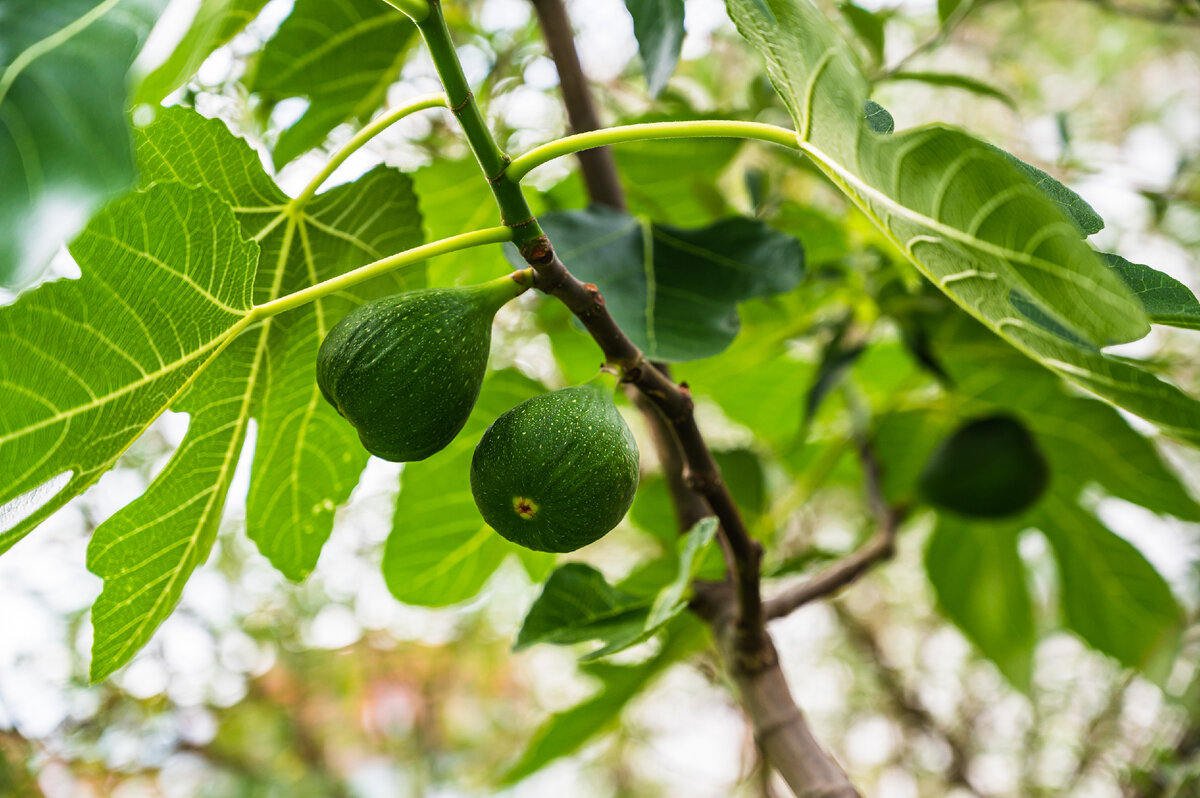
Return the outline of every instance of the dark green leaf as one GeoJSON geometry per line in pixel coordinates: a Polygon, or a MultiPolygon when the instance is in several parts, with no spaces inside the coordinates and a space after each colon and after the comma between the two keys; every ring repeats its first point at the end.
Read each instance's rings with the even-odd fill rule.
{"type": "Polygon", "coordinates": [[[666,85],[678,62],[684,34],[684,0],[625,0],[625,4],[633,19],[634,32],[647,81],[650,95],[655,98],[666,85]]]}
{"type": "Polygon", "coordinates": [[[627,593],[610,586],[602,573],[584,563],[568,563],[553,572],[527,614],[513,649],[520,650],[538,643],[565,645],[594,640],[625,641],[637,639],[645,629],[650,600],[627,593]]]}
{"type": "Polygon", "coordinates": [[[21,286],[39,276],[60,245],[74,237],[103,202],[131,187],[135,179],[133,147],[126,111],[126,75],[165,0],[57,0],[51,3],[27,2],[0,6],[0,164],[0,286],[21,286]]]}
{"type": "Polygon", "coordinates": [[[736,304],[747,299],[789,291],[797,285],[803,272],[803,251],[795,238],[773,231],[760,221],[734,217],[695,231],[653,224],[598,206],[588,210],[547,214],[540,221],[564,261],[577,277],[600,286],[610,312],[628,335],[651,359],[671,361],[698,359],[718,353],[730,345],[740,326],[736,304]]]}
{"type": "Polygon", "coordinates": [[[1165,274],[1148,266],[1130,262],[1115,254],[1101,254],[1107,263],[1116,271],[1142,303],[1151,322],[1189,329],[1200,329],[1200,303],[1192,292],[1184,284],[1165,274]]]}
{"type": "Polygon", "coordinates": [[[868,126],[873,132],[881,134],[889,134],[895,131],[895,121],[891,114],[881,104],[869,99],[864,103],[864,118],[868,126]]]}
{"type": "Polygon", "coordinates": [[[1110,531],[1090,513],[1051,494],[1042,505],[1037,526],[1044,532],[1055,552],[1059,567],[1061,599],[1067,624],[1093,647],[1114,657],[1125,666],[1141,669],[1152,669],[1164,655],[1169,655],[1178,643],[1182,629],[1182,614],[1167,584],[1136,548],[1110,531]]]}
{"type": "Polygon", "coordinates": [[[323,0],[297,0],[291,13],[263,49],[253,78],[249,82],[251,90],[271,100],[300,96],[308,97],[309,105],[303,116],[280,136],[272,155],[277,168],[321,143],[334,127],[349,120],[365,120],[383,103],[387,87],[397,79],[415,28],[404,14],[380,0],[343,0],[334,4],[323,0]]]}
{"type": "Polygon", "coordinates": [[[984,656],[993,661],[1013,684],[1024,691],[1029,688],[1035,639],[1035,626],[1025,567],[1018,554],[1018,529],[1011,525],[968,522],[941,516],[930,539],[925,557],[926,570],[942,610],[979,649],[984,656]]]}
{"type": "Polygon", "coordinates": [[[716,518],[705,518],[677,540],[673,556],[663,559],[670,567],[643,570],[638,582],[638,595],[610,586],[600,572],[584,564],[573,563],[562,566],[553,573],[527,615],[515,645],[518,650],[537,643],[570,644],[593,640],[603,643],[602,647],[585,655],[584,660],[594,659],[620,651],[650,638],[686,608],[684,597],[699,569],[703,566],[717,527],[716,518]],[[650,576],[662,580],[655,583],[650,576]]]}

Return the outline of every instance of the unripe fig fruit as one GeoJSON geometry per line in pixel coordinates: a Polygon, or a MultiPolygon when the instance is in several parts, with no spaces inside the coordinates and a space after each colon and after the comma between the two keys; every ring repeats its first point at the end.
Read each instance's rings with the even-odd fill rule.
{"type": "Polygon", "coordinates": [[[532,281],[528,270],[475,286],[423,289],[383,298],[361,305],[334,326],[321,344],[317,359],[317,380],[323,396],[356,428],[363,446],[374,455],[395,462],[419,461],[446,447],[462,429],[479,395],[489,354],[493,318],[500,307],[526,290],[532,281]]]}
{"type": "Polygon", "coordinates": [[[1049,478],[1049,468],[1032,435],[1020,421],[1008,415],[994,415],[973,420],[958,428],[941,443],[928,460],[919,479],[920,492],[933,506],[968,517],[995,518],[1015,515],[1031,507],[1045,491],[1049,478]]]}
{"type": "Polygon", "coordinates": [[[635,439],[613,404],[612,387],[595,381],[586,385],[567,388],[531,398],[500,416],[484,434],[474,453],[471,469],[471,486],[475,501],[485,521],[499,534],[518,545],[539,551],[570,552],[596,541],[617,525],[629,509],[638,485],[639,457],[635,439]]]}

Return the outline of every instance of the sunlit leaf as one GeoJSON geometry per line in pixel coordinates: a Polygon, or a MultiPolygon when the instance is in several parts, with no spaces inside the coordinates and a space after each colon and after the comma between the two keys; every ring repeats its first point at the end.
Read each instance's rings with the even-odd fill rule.
{"type": "Polygon", "coordinates": [[[0,310],[0,382],[5,397],[0,406],[0,550],[5,551],[58,508],[95,482],[164,409],[185,391],[199,373],[248,324],[258,247],[242,240],[234,215],[213,192],[170,185],[131,195],[106,207],[73,243],[71,251],[83,270],[81,279],[49,282],[0,310]],[[33,514],[18,520],[7,503],[66,472],[71,477],[33,514]]]}
{"type": "MultiPolygon", "coordinates": [[[[257,330],[259,366],[245,390],[255,394],[253,412],[259,424],[247,506],[247,532],[273,564],[291,579],[301,579],[311,571],[332,528],[334,509],[348,498],[368,458],[353,429],[321,396],[314,377],[317,347],[328,329],[360,302],[424,282],[420,268],[399,271],[268,320],[257,330]]],[[[377,168],[355,181],[318,195],[298,213],[289,212],[288,199],[264,172],[257,155],[219,121],[205,119],[185,108],[162,109],[154,123],[139,132],[139,155],[146,180],[177,180],[211,187],[236,208],[245,235],[260,241],[263,265],[255,285],[256,303],[268,301],[421,242],[420,220],[409,180],[391,169],[377,168]]]]}
{"type": "Polygon", "coordinates": [[[267,0],[207,0],[200,3],[190,26],[170,55],[142,80],[134,96],[134,103],[158,103],[193,76],[207,57],[215,50],[228,42],[255,18],[267,0]]]}

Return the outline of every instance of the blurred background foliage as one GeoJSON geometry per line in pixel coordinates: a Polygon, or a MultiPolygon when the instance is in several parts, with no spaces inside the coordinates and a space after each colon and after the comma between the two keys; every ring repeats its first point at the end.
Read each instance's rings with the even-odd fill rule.
{"type": "MultiPolygon", "coordinates": [[[[920,280],[844,198],[793,154],[723,140],[624,144],[616,153],[632,213],[659,224],[699,227],[738,212],[803,241],[807,274],[796,291],[740,305],[741,333],[726,352],[676,368],[697,394],[699,415],[756,535],[768,545],[767,575],[780,582],[851,550],[872,532],[853,440],[869,434],[885,467],[888,499],[912,504],[916,475],[939,439],[960,420],[1004,408],[1031,427],[1053,464],[1058,524],[1045,522],[1046,508],[1015,522],[969,526],[917,511],[901,536],[897,558],[830,603],[809,606],[772,627],[797,700],[861,789],[872,796],[1200,796],[1200,784],[1200,456],[1158,440],[1167,469],[1114,409],[1081,398],[984,332],[920,280]],[[1138,595],[1107,594],[1102,572],[1137,549],[1171,587],[1165,599],[1152,573],[1138,595]],[[1098,519],[1118,534],[1102,546],[1062,531],[1098,519]],[[1133,607],[1120,617],[1096,617],[1097,607],[1133,607]]],[[[238,501],[231,502],[214,557],[191,579],[180,607],[136,660],[106,683],[87,687],[88,607],[100,588],[83,564],[86,537],[160,470],[186,428],[186,418],[168,413],[98,485],[0,563],[0,796],[195,796],[711,796],[784,794],[762,772],[753,742],[707,653],[677,664],[669,652],[632,652],[625,664],[577,668],[568,649],[509,650],[547,563],[509,556],[476,595],[449,595],[438,609],[397,604],[380,573],[401,469],[373,460],[310,579],[288,584],[241,535],[238,501]],[[502,776],[536,769],[552,765],[501,789],[502,776]],[[544,731],[548,715],[578,709],[544,731]]],[[[1200,286],[1200,18],[1189,2],[947,0],[876,5],[823,4],[855,42],[899,128],[935,121],[960,125],[1050,172],[1079,191],[1108,222],[1094,243],[1200,286]]],[[[279,184],[295,193],[378,105],[440,88],[429,60],[402,23],[357,47],[386,58],[348,60],[360,105],[332,86],[300,99],[286,72],[289,1],[229,3],[250,25],[221,30],[212,56],[166,62],[138,99],[153,102],[175,84],[163,70],[197,74],[166,99],[225,120],[279,166],[279,184]]],[[[619,0],[570,3],[584,63],[607,123],[728,116],[788,124],[785,111],[717,0],[688,0],[681,63],[656,98],[648,93],[629,16],[619,0]]],[[[481,0],[446,8],[468,76],[504,146],[518,153],[565,132],[555,73],[525,0],[481,0]]],[[[412,173],[431,239],[494,223],[495,209],[447,113],[408,118],[351,158],[334,176],[348,181],[380,161],[412,173]]],[[[553,388],[592,377],[601,356],[558,304],[529,295],[500,314],[493,365],[553,388]]],[[[674,531],[665,487],[651,460],[634,509],[621,529],[581,555],[615,579],[668,546],[674,531]]],[[[1151,360],[1190,394],[1200,393],[1195,333],[1158,328],[1122,352],[1151,360]]],[[[533,175],[535,211],[573,210],[586,204],[578,176],[564,159],[533,175]]],[[[471,249],[429,263],[430,284],[475,282],[507,268],[500,251],[471,249]]],[[[175,2],[161,24],[187,25],[188,3],[175,2]]],[[[377,0],[356,0],[346,13],[373,13],[377,0]]],[[[247,474],[239,474],[232,496],[245,495],[247,474]]]]}

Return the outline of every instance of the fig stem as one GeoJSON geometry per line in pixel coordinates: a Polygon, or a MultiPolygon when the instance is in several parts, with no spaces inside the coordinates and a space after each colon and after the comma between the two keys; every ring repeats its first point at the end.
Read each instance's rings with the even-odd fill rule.
{"type": "MultiPolygon", "coordinates": [[[[254,307],[249,316],[255,320],[271,317],[400,268],[414,264],[435,256],[483,245],[512,241],[513,231],[507,227],[494,227],[454,236],[425,244],[373,262],[330,279],[285,296],[254,307]]],[[[500,279],[511,279],[525,287],[514,275],[500,279]]],[[[524,270],[513,274],[525,274],[524,270]]]]}
{"type": "Polygon", "coordinates": [[[334,154],[319,173],[310,181],[300,194],[291,201],[290,206],[294,208],[300,208],[310,201],[320,187],[346,159],[373,138],[395,123],[416,112],[437,107],[447,107],[446,95],[442,93],[432,93],[415,97],[407,103],[391,110],[373,120],[365,126],[334,154]]]}
{"type": "Polygon", "coordinates": [[[509,179],[519,181],[535,168],[562,156],[607,145],[644,140],[689,138],[736,138],[757,140],[797,149],[797,132],[791,129],[770,124],[735,120],[698,120],[633,124],[589,131],[564,137],[539,146],[514,159],[507,169],[509,179]]]}

